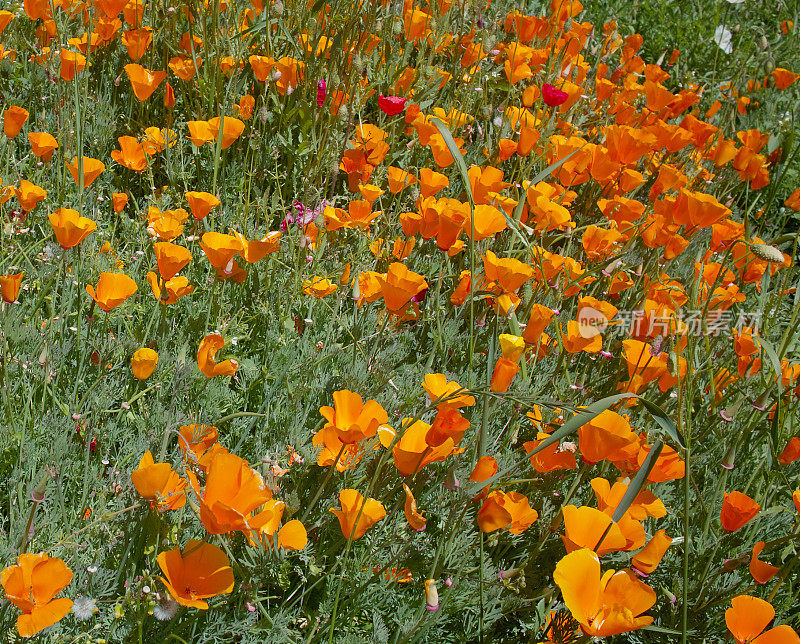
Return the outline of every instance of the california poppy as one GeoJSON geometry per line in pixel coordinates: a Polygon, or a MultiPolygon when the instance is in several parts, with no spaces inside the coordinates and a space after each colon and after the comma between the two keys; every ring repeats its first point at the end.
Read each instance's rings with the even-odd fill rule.
{"type": "Polygon", "coordinates": [[[165,71],[152,71],[136,63],[129,63],[124,68],[127,75],[131,83],[134,94],[140,102],[146,101],[150,97],[167,75],[165,71]]]}
{"type": "Polygon", "coordinates": [[[562,507],[565,531],[562,538],[568,553],[584,547],[595,551],[601,556],[610,552],[624,550],[627,542],[618,524],[612,521],[611,516],[599,510],[585,506],[577,507],[573,505],[562,507]]]}
{"type": "Polygon", "coordinates": [[[224,270],[231,267],[234,258],[243,248],[241,240],[234,235],[230,235],[214,232],[208,232],[203,234],[200,245],[212,266],[218,270],[224,270]]]}
{"type": "Polygon", "coordinates": [[[154,371],[158,361],[158,353],[152,349],[144,347],[137,350],[134,354],[131,360],[131,367],[134,377],[140,380],[144,380],[150,377],[154,371]]]}
{"type": "Polygon", "coordinates": [[[48,194],[46,190],[34,184],[27,180],[23,179],[20,182],[19,187],[14,189],[16,195],[22,209],[26,212],[32,211],[40,201],[46,198],[48,194]]]}
{"type": "Polygon", "coordinates": [[[389,311],[393,313],[400,312],[416,294],[429,287],[423,276],[411,271],[404,264],[396,262],[390,265],[385,277],[381,276],[377,278],[380,284],[384,300],[389,311]]]}
{"type": "Polygon", "coordinates": [[[641,549],[632,559],[631,567],[636,571],[644,575],[649,575],[655,570],[671,544],[672,540],[662,528],[656,532],[644,548],[641,549]]]}
{"type": "Polygon", "coordinates": [[[427,519],[423,516],[423,512],[418,511],[416,501],[412,492],[406,483],[403,483],[403,488],[406,496],[405,501],[404,510],[407,521],[412,528],[417,531],[421,531],[425,529],[427,519]]]}
{"type": "Polygon", "coordinates": [[[112,150],[111,155],[114,160],[121,165],[137,172],[143,172],[147,167],[147,159],[143,147],[135,137],[127,136],[123,136],[118,138],[120,150],[112,150]]]}
{"type": "Polygon", "coordinates": [[[179,272],[191,261],[192,257],[191,252],[185,247],[169,242],[156,242],[153,246],[158,266],[162,279],[169,280],[179,272]]]}
{"type": "Polygon", "coordinates": [[[101,272],[96,288],[90,284],[86,286],[86,291],[103,311],[109,312],[121,304],[136,292],[138,288],[135,281],[123,273],[117,273],[101,272]]]}
{"type": "Polygon", "coordinates": [[[219,547],[193,539],[188,541],[182,552],[179,547],[159,554],[157,559],[164,576],[160,578],[175,601],[184,606],[202,609],[209,609],[208,603],[203,600],[223,594],[229,594],[233,589],[235,580],[229,559],[219,547]]]}
{"type": "MultiPolygon", "coordinates": [[[[245,126],[244,122],[238,119],[231,117],[224,117],[222,129],[222,135],[221,148],[226,149],[232,145],[235,140],[239,138],[243,131],[245,126]]],[[[207,122],[214,140],[216,140],[220,132],[220,117],[214,117],[207,122]]]]}
{"type": "Polygon", "coordinates": [[[142,457],[136,470],[132,472],[131,477],[133,484],[140,496],[151,501],[151,506],[160,513],[170,510],[182,508],[185,504],[186,499],[184,490],[186,483],[173,469],[169,463],[155,463],[151,453],[148,449],[142,457]]]}
{"type": "Polygon", "coordinates": [[[778,574],[780,567],[772,565],[758,558],[765,546],[765,541],[758,541],[753,547],[749,566],[749,570],[753,578],[757,583],[762,584],[766,583],[778,574]]]}
{"type": "Polygon", "coordinates": [[[160,303],[165,305],[174,304],[180,298],[193,292],[195,287],[189,283],[189,280],[183,276],[176,276],[166,281],[160,280],[156,273],[149,271],[146,277],[154,296],[160,303]]]}
{"type": "Polygon", "coordinates": [[[16,301],[20,291],[22,280],[24,275],[22,271],[18,273],[12,274],[0,275],[0,295],[2,296],[2,300],[7,303],[12,303],[16,301]]]}
{"type": "Polygon", "coordinates": [[[528,500],[525,496],[517,492],[507,493],[497,490],[490,493],[484,502],[477,515],[477,521],[481,530],[488,533],[499,529],[506,528],[513,534],[521,534],[538,519],[538,512],[530,507],[528,500]]]}
{"type": "Polygon", "coordinates": [[[198,349],[197,356],[197,360],[198,366],[203,374],[208,378],[210,378],[221,375],[228,376],[233,376],[236,372],[239,366],[237,360],[229,359],[219,363],[215,363],[215,354],[224,346],[225,342],[223,338],[217,334],[208,334],[202,341],[198,349]]]}
{"type": "Polygon", "coordinates": [[[185,193],[185,197],[188,201],[191,212],[196,220],[200,220],[206,217],[210,211],[221,203],[220,200],[210,193],[204,192],[190,191],[185,193]]]}
{"type": "Polygon", "coordinates": [[[20,132],[29,115],[28,111],[21,107],[12,105],[4,111],[3,122],[4,134],[10,139],[15,138],[20,132]]]}
{"type": "Polygon", "coordinates": [[[326,406],[321,407],[319,411],[327,422],[325,428],[335,431],[337,437],[344,443],[355,443],[369,437],[375,436],[380,425],[388,422],[388,415],[381,405],[374,400],[369,400],[365,403],[359,394],[346,390],[341,390],[333,393],[334,407],[326,406]]]}
{"type": "Polygon", "coordinates": [[[338,518],[343,535],[348,539],[360,539],[366,531],[386,516],[386,510],[381,502],[371,498],[366,499],[355,489],[342,489],[338,495],[341,509],[329,508],[338,518]]]}
{"type": "Polygon", "coordinates": [[[46,553],[34,554],[23,553],[19,555],[17,564],[5,568],[0,575],[0,581],[5,591],[6,598],[23,612],[17,619],[18,634],[22,637],[30,637],[61,620],[71,609],[73,604],[72,600],[65,598],[54,599],[55,596],[69,585],[73,577],[73,573],[61,559],[47,557],[46,553]]]}
{"type": "Polygon", "coordinates": [[[557,563],[553,576],[561,591],[564,602],[574,618],[579,622],[585,634],[595,637],[606,637],[639,629],[652,623],[654,618],[640,615],[655,604],[656,594],[650,587],[638,580],[630,570],[608,571],[601,575],[600,561],[597,554],[588,549],[580,549],[566,555],[557,563]]]}
{"type": "Polygon", "coordinates": [[[800,637],[789,625],[781,625],[765,631],[775,617],[775,611],[770,603],[759,598],[746,595],[738,595],[731,600],[731,608],[726,609],[725,616],[726,624],[736,644],[795,644],[800,642],[800,637]]]}
{"type": "Polygon", "coordinates": [[[729,532],[733,532],[739,529],[755,517],[762,507],[747,495],[737,491],[729,493],[724,493],[724,498],[720,518],[723,529],[729,532]]]}
{"type": "Polygon", "coordinates": [[[62,48],[59,53],[60,61],[60,75],[63,80],[70,81],[74,79],[77,73],[83,71],[86,65],[86,58],[83,54],[75,52],[62,48]]]}
{"type": "MultiPolygon", "coordinates": [[[[83,187],[86,188],[105,170],[105,165],[97,159],[83,156],[81,165],[82,169],[83,187]]],[[[80,185],[81,176],[77,157],[74,157],[71,163],[66,161],[67,168],[74,180],[76,185],[80,185]]]]}
{"type": "Polygon", "coordinates": [[[31,149],[35,156],[46,162],[50,161],[53,155],[53,151],[59,147],[57,141],[51,134],[44,132],[29,132],[28,138],[31,144],[31,149]]]}

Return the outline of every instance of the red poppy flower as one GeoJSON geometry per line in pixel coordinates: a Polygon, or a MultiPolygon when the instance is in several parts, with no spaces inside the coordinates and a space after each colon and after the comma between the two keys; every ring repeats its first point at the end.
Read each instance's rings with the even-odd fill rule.
{"type": "Polygon", "coordinates": [[[568,96],[566,92],[558,89],[551,84],[545,83],[542,88],[542,93],[543,99],[546,105],[553,107],[562,105],[567,100],[568,96]]]}
{"type": "Polygon", "coordinates": [[[379,95],[378,103],[379,107],[386,115],[391,116],[397,115],[404,110],[407,99],[396,96],[389,96],[379,95]]]}

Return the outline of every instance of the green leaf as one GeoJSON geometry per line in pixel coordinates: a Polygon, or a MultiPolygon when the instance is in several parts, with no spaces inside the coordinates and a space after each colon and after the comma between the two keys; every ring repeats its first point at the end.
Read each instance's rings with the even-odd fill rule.
{"type": "Polygon", "coordinates": [[[639,398],[642,403],[655,420],[673,441],[679,445],[683,449],[687,448],[683,437],[672,420],[662,408],[656,404],[642,397],[639,398]]]}
{"type": "Polygon", "coordinates": [[[612,516],[613,522],[618,522],[625,514],[644,485],[650,473],[655,465],[664,445],[663,441],[659,439],[654,444],[638,471],[629,485],[628,488],[612,516]]]}
{"type": "Polygon", "coordinates": [[[772,343],[761,337],[757,337],[757,341],[764,351],[769,359],[771,365],[776,375],[777,380],[780,381],[782,377],[781,363],[774,346],[772,343]]]}

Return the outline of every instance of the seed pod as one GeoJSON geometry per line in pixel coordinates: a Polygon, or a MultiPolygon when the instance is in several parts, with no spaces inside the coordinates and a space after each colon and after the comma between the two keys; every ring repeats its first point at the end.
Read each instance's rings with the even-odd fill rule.
{"type": "Polygon", "coordinates": [[[752,243],[749,248],[757,258],[770,263],[784,263],[784,257],[780,250],[773,246],[761,243],[752,243]]]}

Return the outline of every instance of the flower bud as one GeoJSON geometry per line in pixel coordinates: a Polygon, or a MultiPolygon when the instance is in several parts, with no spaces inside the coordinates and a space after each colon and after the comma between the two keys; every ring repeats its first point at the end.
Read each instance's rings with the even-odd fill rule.
{"type": "Polygon", "coordinates": [[[154,371],[158,361],[158,356],[157,352],[149,348],[141,348],[135,352],[131,360],[131,367],[134,377],[140,380],[144,380],[150,377],[154,371]]]}

